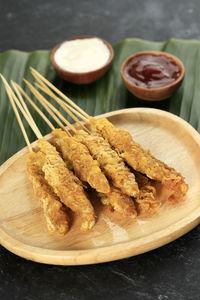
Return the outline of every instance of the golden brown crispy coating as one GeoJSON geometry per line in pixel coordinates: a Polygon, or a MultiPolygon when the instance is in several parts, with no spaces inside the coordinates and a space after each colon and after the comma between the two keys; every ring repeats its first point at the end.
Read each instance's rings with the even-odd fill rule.
{"type": "Polygon", "coordinates": [[[45,175],[45,178],[54,191],[59,197],[62,202],[73,211],[80,214],[82,221],[81,226],[81,230],[85,231],[93,227],[95,223],[95,215],[94,210],[90,202],[85,193],[79,180],[71,171],[67,169],[65,164],[54,146],[44,139],[38,140],[38,145],[41,152],[45,154],[44,164],[42,169],[45,175]]]}
{"type": "Polygon", "coordinates": [[[112,186],[111,187],[110,192],[107,194],[98,193],[101,199],[101,202],[105,205],[111,205],[115,211],[119,212],[122,216],[127,217],[135,218],[137,215],[137,213],[136,208],[134,202],[131,198],[130,196],[126,195],[123,193],[118,189],[112,186]]]}
{"type": "Polygon", "coordinates": [[[135,172],[135,177],[138,184],[139,188],[140,191],[138,196],[135,199],[136,207],[139,215],[144,216],[148,216],[154,214],[161,205],[161,200],[160,202],[157,198],[156,200],[156,190],[151,181],[145,176],[137,172],[135,172]]]}
{"type": "Polygon", "coordinates": [[[70,161],[72,164],[76,174],[81,180],[89,183],[91,187],[92,187],[98,192],[108,193],[110,191],[110,187],[107,179],[101,170],[97,161],[93,159],[87,147],[83,144],[79,142],[73,137],[69,137],[66,132],[60,129],[57,129],[52,132],[52,134],[54,137],[53,144],[59,148],[63,156],[64,160],[70,161]]]}
{"type": "Polygon", "coordinates": [[[129,168],[125,166],[123,161],[114,150],[112,150],[108,142],[101,136],[97,134],[92,134],[90,135],[83,130],[79,130],[76,135],[76,138],[87,146],[94,159],[96,159],[99,163],[106,176],[111,180],[113,185],[121,190],[125,194],[129,196],[136,196],[139,192],[137,183],[136,183],[134,174],[130,172],[129,168]]]}
{"type": "Polygon", "coordinates": [[[54,233],[61,236],[65,235],[69,229],[69,218],[67,214],[66,210],[60,202],[58,198],[46,181],[42,170],[43,160],[42,153],[38,152],[30,152],[27,157],[27,170],[28,176],[32,183],[33,187],[34,193],[38,199],[39,199],[43,209],[46,222],[49,233],[54,233]]]}
{"type": "Polygon", "coordinates": [[[168,166],[164,163],[153,156],[150,152],[145,150],[138,144],[134,142],[130,134],[127,130],[123,129],[119,129],[115,128],[113,124],[106,119],[96,119],[92,118],[91,123],[92,129],[96,131],[101,133],[102,135],[125,161],[135,170],[147,175],[150,178],[154,180],[160,181],[167,189],[172,191],[173,193],[172,197],[176,198],[180,198],[184,196],[188,189],[188,185],[184,182],[184,178],[174,169],[168,166]]]}

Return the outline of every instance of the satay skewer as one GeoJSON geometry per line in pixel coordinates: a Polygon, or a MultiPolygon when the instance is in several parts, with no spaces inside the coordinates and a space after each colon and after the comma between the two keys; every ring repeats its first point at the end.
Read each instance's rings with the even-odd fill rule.
{"type": "MultiPolygon", "coordinates": [[[[67,165],[70,166],[71,164],[74,168],[76,174],[80,179],[89,183],[93,188],[97,190],[97,192],[102,192],[107,193],[111,190],[107,179],[101,170],[97,161],[93,159],[88,150],[87,147],[73,138],[68,136],[69,132],[65,127],[65,132],[54,129],[52,132],[54,139],[53,141],[62,153],[67,165]]],[[[60,115],[56,108],[54,108],[54,112],[52,111],[52,107],[44,98],[41,94],[35,92],[35,88],[29,84],[29,88],[31,86],[32,90],[40,102],[44,107],[48,106],[48,111],[57,122],[56,118],[55,113],[60,117],[60,115]]],[[[73,127],[74,133],[77,130],[73,127]]],[[[63,128],[62,124],[58,124],[63,128]]],[[[72,129],[72,124],[69,128],[72,129]]],[[[63,116],[62,119],[63,122],[63,116]]]]}
{"type": "Polygon", "coordinates": [[[95,215],[94,210],[92,205],[84,192],[82,185],[78,178],[70,171],[66,167],[64,162],[57,151],[55,147],[42,137],[41,133],[39,134],[39,130],[40,129],[36,130],[37,127],[34,121],[29,118],[26,113],[22,106],[15,96],[14,100],[15,100],[22,113],[27,120],[27,121],[32,128],[39,139],[38,142],[38,146],[43,156],[43,163],[42,170],[44,173],[45,178],[48,183],[52,188],[55,194],[60,198],[61,202],[71,209],[71,210],[80,215],[81,219],[81,230],[85,231],[93,227],[95,223],[95,215]]]}
{"type": "MultiPolygon", "coordinates": [[[[149,215],[153,213],[160,207],[161,203],[156,197],[156,191],[154,187],[150,181],[141,174],[140,176],[137,176],[137,182],[140,186],[139,194],[135,195],[135,200],[139,213],[144,216],[149,215]],[[140,178],[143,177],[143,180],[140,178]]],[[[77,130],[78,134],[77,138],[83,142],[89,148],[90,152],[94,151],[93,155],[101,154],[97,156],[103,164],[105,159],[104,156],[102,162],[102,147],[105,151],[109,149],[108,153],[109,152],[115,153],[115,157],[117,154],[110,148],[109,143],[97,134],[93,134],[93,136],[89,136],[86,132],[82,131],[78,131],[77,130]],[[107,143],[106,148],[105,147],[104,143],[107,143]]],[[[100,194],[101,198],[104,203],[108,202],[107,198],[111,198],[108,200],[113,204],[113,199],[116,199],[116,205],[117,203],[117,198],[123,199],[119,197],[119,193],[114,193],[112,189],[112,192],[108,195],[107,193],[106,197],[100,194]],[[116,195],[113,197],[114,194],[116,195]]],[[[35,78],[38,80],[42,87],[42,90],[52,97],[53,93],[35,74],[35,78]]],[[[112,171],[112,164],[109,163],[107,167],[108,172],[112,171]]],[[[112,155],[109,160],[109,154],[104,152],[106,154],[108,162],[113,161],[112,155]]],[[[81,117],[80,113],[76,111],[75,113],[81,117]]],[[[120,181],[120,175],[115,177],[120,181]]],[[[54,95],[53,99],[56,99],[55,93],[54,95]]],[[[67,107],[74,110],[71,106],[67,107]]],[[[122,210],[126,211],[125,210],[125,205],[122,210]]]]}
{"type": "Polygon", "coordinates": [[[181,199],[186,193],[188,189],[188,185],[185,183],[184,179],[181,174],[177,172],[174,168],[168,166],[163,162],[157,159],[152,155],[150,151],[145,150],[137,143],[133,139],[131,135],[127,130],[123,129],[118,129],[110,122],[106,118],[100,119],[94,119],[94,118],[90,120],[91,122],[91,126],[93,130],[99,132],[110,144],[117,152],[133,169],[146,175],[149,178],[161,182],[171,193],[170,199],[181,199]]]}
{"type": "MultiPolygon", "coordinates": [[[[104,182],[102,177],[98,171],[97,166],[97,162],[95,166],[92,166],[92,161],[90,161],[87,151],[89,151],[83,146],[86,146],[89,150],[93,156],[93,158],[98,162],[105,173],[116,187],[120,189],[124,193],[128,196],[137,196],[139,192],[137,184],[135,180],[134,174],[129,171],[128,167],[126,167],[122,159],[118,156],[116,152],[112,150],[108,143],[101,137],[97,135],[90,138],[88,133],[84,131],[85,135],[77,133],[80,131],[74,130],[77,135],[77,141],[73,140],[70,141],[61,131],[54,131],[52,133],[55,138],[55,142],[60,149],[64,156],[67,161],[71,161],[74,167],[77,174],[83,180],[87,180],[91,186],[97,188],[99,182],[104,182]],[[85,175],[83,176],[84,166],[85,168],[85,175]],[[94,171],[98,172],[95,177],[94,171]],[[72,153],[71,158],[69,153],[72,153]],[[91,170],[90,174],[87,173],[91,170]]],[[[52,105],[29,83],[25,81],[28,86],[37,98],[41,103],[49,106],[49,109],[52,109],[52,105]]],[[[109,191],[105,186],[105,182],[102,186],[102,190],[97,189],[98,192],[103,193],[108,193],[109,191]]],[[[54,112],[60,117],[59,112],[53,107],[54,112]]],[[[76,121],[76,118],[72,112],[71,115],[76,121]]],[[[73,126],[70,124],[70,130],[73,126]]],[[[60,104],[60,100],[56,102],[60,104]]],[[[42,80],[38,81],[42,84],[41,81],[42,80]]]]}
{"type": "MultiPolygon", "coordinates": [[[[88,140],[88,133],[84,131],[87,136],[82,138],[81,139],[82,135],[77,135],[78,130],[73,129],[74,132],[77,136],[77,141],[73,139],[73,141],[68,140],[64,133],[56,131],[53,131],[53,134],[57,141],[57,146],[59,146],[62,152],[67,160],[71,160],[75,168],[75,172],[78,168],[78,176],[79,175],[83,174],[84,168],[85,165],[86,176],[81,180],[88,179],[89,180],[89,184],[96,188],[100,179],[100,173],[95,176],[94,171],[98,172],[97,171],[97,160],[105,173],[116,187],[122,190],[122,192],[130,196],[135,196],[139,193],[138,189],[134,174],[129,171],[128,167],[126,167],[122,159],[118,156],[116,152],[111,149],[109,145],[102,137],[98,136],[92,139],[88,140]],[[88,148],[96,162],[96,166],[92,166],[89,159],[89,153],[86,147],[88,148]],[[70,159],[68,153],[73,153],[70,159]],[[95,178],[98,181],[93,185],[95,178]],[[90,169],[91,173],[87,175],[90,169]],[[70,152],[70,146],[72,146],[71,150],[70,152]],[[72,147],[74,148],[75,151],[73,151],[72,147]],[[90,181],[89,177],[92,176],[90,181]],[[80,159],[82,154],[82,160],[80,159]],[[79,171],[82,168],[82,172],[79,171]],[[73,147],[72,143],[75,145],[73,147]],[[90,165],[92,167],[89,169],[90,165]]],[[[49,106],[49,109],[52,109],[52,105],[29,83],[29,84],[25,81],[30,89],[42,104],[44,103],[49,106]]],[[[102,192],[107,193],[109,192],[108,188],[105,188],[105,183],[101,191],[97,189],[98,192],[102,192]]],[[[54,112],[60,117],[59,112],[53,107],[54,112]]],[[[70,124],[70,130],[73,126],[70,124]]]]}
{"type": "Polygon", "coordinates": [[[44,175],[42,171],[42,161],[40,152],[37,153],[33,152],[29,139],[23,124],[17,108],[14,100],[13,99],[13,94],[8,84],[3,76],[1,75],[7,93],[11,104],[20,127],[23,135],[27,144],[29,151],[27,158],[27,171],[30,181],[32,182],[34,193],[39,200],[43,209],[44,215],[46,222],[48,230],[51,233],[61,236],[65,235],[69,229],[69,218],[67,213],[64,207],[60,202],[58,198],[53,191],[44,178],[44,175]]]}
{"type": "MultiPolygon", "coordinates": [[[[66,161],[70,160],[75,170],[79,172],[79,170],[80,166],[84,164],[86,171],[88,171],[88,167],[91,163],[88,156],[89,153],[85,145],[79,142],[74,138],[70,138],[66,136],[66,132],[59,130],[61,129],[57,129],[52,132],[54,139],[54,143],[61,151],[66,161]],[[71,155],[68,154],[71,152],[71,155]],[[78,150],[82,149],[82,151],[78,150]]],[[[124,194],[118,189],[111,186],[110,191],[107,188],[104,183],[102,190],[98,191],[100,197],[103,204],[110,205],[117,211],[121,214],[125,216],[131,217],[135,217],[137,214],[134,202],[130,197],[124,194]]],[[[93,184],[96,180],[96,184],[101,182],[98,172],[95,172],[95,169],[97,169],[96,162],[94,167],[90,169],[91,173],[91,176],[93,176],[93,184]]],[[[85,179],[86,179],[89,174],[90,176],[90,172],[83,172],[82,168],[82,175],[88,173],[85,179]]],[[[51,110],[51,115],[55,120],[55,114],[51,110]]],[[[79,176],[83,181],[83,177],[78,173],[79,176]]],[[[43,105],[43,100],[41,97],[40,101],[43,105]]],[[[91,182],[88,180],[89,184],[91,182]]]]}
{"type": "MultiPolygon", "coordinates": [[[[136,183],[134,174],[130,172],[129,168],[125,165],[123,161],[114,150],[112,150],[108,142],[98,135],[90,136],[88,132],[82,131],[82,133],[78,133],[81,131],[74,130],[75,136],[77,141],[74,140],[74,143],[77,144],[77,150],[82,143],[82,149],[85,145],[89,150],[93,157],[98,162],[105,174],[111,181],[114,186],[119,189],[125,194],[133,197],[137,196],[139,192],[137,183],[136,183]]],[[[28,83],[28,86],[34,94],[35,96],[40,98],[41,103],[44,103],[48,105],[51,110],[52,106],[38,91],[36,94],[36,89],[28,83]]],[[[59,142],[59,147],[64,146],[62,140],[65,136],[63,132],[54,131],[53,134],[59,142]]],[[[65,143],[67,147],[67,138],[65,138],[65,143]]],[[[54,112],[58,112],[54,107],[54,112]]],[[[70,125],[70,129],[74,126],[70,125]]],[[[61,149],[61,151],[67,153],[65,151],[61,149]]],[[[74,117],[73,113],[70,115],[74,117]]],[[[77,152],[75,150],[74,154],[77,152]]],[[[102,190],[98,192],[103,192],[102,190]]],[[[81,165],[79,160],[80,167],[81,165]]],[[[70,148],[67,152],[69,152],[70,148]]],[[[105,188],[104,191],[106,193],[105,188]]]]}
{"type": "Polygon", "coordinates": [[[88,115],[71,100],[50,83],[41,75],[36,71],[32,69],[32,74],[34,74],[36,79],[40,78],[44,84],[48,85],[51,89],[61,96],[66,102],[76,108],[78,112],[82,114],[90,122],[92,130],[100,133],[110,144],[116,151],[126,162],[130,166],[137,171],[147,175],[150,179],[156,180],[162,183],[171,193],[171,199],[178,199],[183,197],[186,193],[188,189],[188,186],[185,182],[183,177],[175,169],[168,166],[164,163],[153,156],[150,152],[145,150],[138,144],[133,140],[130,134],[127,130],[123,129],[119,129],[115,128],[113,124],[106,119],[96,119],[88,115]]]}
{"type": "MultiPolygon", "coordinates": [[[[134,174],[130,172],[129,168],[125,165],[123,161],[114,150],[112,150],[108,142],[98,135],[90,137],[88,133],[84,131],[85,135],[79,133],[79,131],[75,131],[77,141],[79,141],[87,147],[95,160],[97,160],[105,174],[111,181],[114,186],[118,188],[124,193],[129,196],[133,197],[137,196],[139,192],[137,183],[136,183],[134,174]]],[[[49,95],[53,96],[54,100],[58,103],[63,107],[63,106],[59,99],[46,87],[43,89],[48,91],[49,95]]],[[[39,93],[36,94],[35,90],[32,86],[31,90],[34,92],[34,95],[40,97],[41,100],[44,101],[44,97],[39,96],[39,93]]],[[[39,77],[39,83],[44,87],[45,85],[39,77]]],[[[45,100],[45,103],[51,107],[51,104],[45,100]]],[[[71,111],[71,115],[76,121],[76,118],[71,111]]],[[[38,73],[34,78],[38,78],[38,73]]],[[[30,83],[28,86],[30,87],[30,83]]]]}
{"type": "Polygon", "coordinates": [[[110,180],[115,187],[119,189],[125,194],[132,197],[136,197],[139,193],[138,185],[137,185],[134,174],[130,170],[124,163],[124,162],[118,155],[110,146],[108,142],[99,135],[97,134],[89,134],[81,130],[75,134],[76,139],[81,142],[88,147],[89,150],[92,155],[99,163],[102,169],[106,175],[110,180]]]}

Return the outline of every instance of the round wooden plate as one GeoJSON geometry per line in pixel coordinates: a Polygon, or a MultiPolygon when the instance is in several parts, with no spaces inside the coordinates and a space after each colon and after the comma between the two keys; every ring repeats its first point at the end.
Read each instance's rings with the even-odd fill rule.
{"type": "MultiPolygon", "coordinates": [[[[128,129],[136,140],[146,149],[150,149],[153,155],[162,160],[173,167],[183,175],[189,185],[189,190],[186,197],[181,203],[174,205],[164,202],[157,214],[147,219],[137,218],[136,220],[124,219],[117,214],[93,199],[97,216],[97,223],[89,233],[80,233],[79,228],[79,218],[74,218],[70,232],[62,239],[48,234],[42,212],[39,203],[34,197],[31,185],[27,178],[25,164],[27,151],[26,147],[12,157],[0,167],[0,242],[5,248],[18,255],[27,259],[44,263],[62,265],[78,265],[105,262],[137,255],[169,243],[187,232],[199,224],[200,208],[200,136],[188,123],[176,116],[161,110],[145,108],[134,108],[111,112],[100,117],[106,117],[118,127],[122,127],[128,129]]],[[[159,197],[164,199],[164,193],[160,193],[159,197]]]]}

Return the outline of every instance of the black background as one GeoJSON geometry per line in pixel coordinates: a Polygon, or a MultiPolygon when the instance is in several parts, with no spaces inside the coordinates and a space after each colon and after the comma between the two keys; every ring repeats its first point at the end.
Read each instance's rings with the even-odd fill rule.
{"type": "MultiPolygon", "coordinates": [[[[200,228],[199,226],[185,236],[161,248],[139,256],[119,261],[96,265],[70,267],[44,265],[24,260],[10,253],[0,246],[0,299],[59,299],[143,299],[162,300],[175,299],[179,300],[188,299],[200,299],[200,228]]],[[[38,49],[50,49],[59,42],[71,36],[89,34],[99,36],[113,43],[125,38],[137,37],[150,40],[161,41],[174,37],[188,39],[200,39],[200,2],[196,0],[106,0],[82,1],[70,0],[46,1],[30,1],[26,0],[10,1],[0,0],[0,52],[9,49],[17,49],[25,51],[32,51],[38,49]]]]}

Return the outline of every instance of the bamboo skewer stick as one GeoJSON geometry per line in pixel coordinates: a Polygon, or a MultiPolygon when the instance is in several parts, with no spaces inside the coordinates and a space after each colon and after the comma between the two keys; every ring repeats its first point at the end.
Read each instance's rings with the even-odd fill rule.
{"type": "Polygon", "coordinates": [[[67,102],[82,114],[88,119],[92,118],[86,113],[78,106],[63,93],[52,84],[38,72],[34,69],[31,67],[30,67],[32,75],[36,78],[36,80],[40,79],[44,82],[53,90],[67,102]]]}
{"type": "MultiPolygon", "coordinates": [[[[45,85],[38,77],[37,79],[39,83],[40,81],[41,85],[36,82],[35,81],[35,86],[36,86],[48,95],[54,98],[55,96],[56,98],[56,99],[63,103],[63,104],[68,110],[69,112],[69,110],[75,113],[79,118],[85,122],[89,122],[87,118],[85,117],[80,113],[64,101],[58,98],[47,86],[48,85],[45,85]]],[[[74,116],[71,117],[75,120],[76,123],[76,120],[74,116]]]]}
{"type": "Polygon", "coordinates": [[[43,84],[42,86],[35,82],[35,86],[36,86],[48,95],[55,99],[56,102],[60,104],[60,105],[63,109],[64,110],[71,116],[71,118],[81,126],[83,130],[87,131],[89,134],[90,132],[86,126],[85,128],[85,125],[81,123],[79,119],[75,116],[77,116],[82,120],[87,123],[89,122],[87,118],[86,118],[77,111],[72,107],[62,100],[57,97],[47,86],[43,84]]]}
{"type": "MultiPolygon", "coordinates": [[[[73,108],[67,104],[67,103],[60,99],[54,94],[53,93],[44,83],[40,83],[42,84],[41,86],[37,83],[34,84],[43,91],[50,96],[54,95],[54,96],[57,100],[55,101],[61,105],[66,107],[67,109],[68,110],[63,109],[68,113],[70,109],[70,115],[75,122],[79,121],[79,123],[84,130],[90,134],[90,131],[76,118],[75,114],[79,116],[83,121],[87,121],[88,123],[88,120],[73,108]]],[[[57,122],[56,117],[51,110],[51,115],[54,119],[57,122]]],[[[71,126],[75,126],[73,125],[71,124],[71,126]]],[[[39,101],[42,103],[40,100],[39,101]]],[[[43,104],[44,106],[44,101],[43,104]]],[[[58,125],[60,126],[59,123],[58,125]]],[[[40,79],[39,81],[41,81],[40,79]]]]}
{"type": "MultiPolygon", "coordinates": [[[[44,92],[54,99],[63,109],[63,110],[67,112],[67,114],[71,116],[72,118],[76,122],[81,126],[83,130],[87,131],[89,134],[89,131],[80,121],[71,111],[72,110],[76,111],[66,103],[60,99],[46,86],[42,83],[41,84],[43,85],[39,85],[37,82],[36,85],[36,86],[42,90],[44,92]]],[[[79,113],[80,117],[88,122],[88,120],[79,113]]]]}
{"type": "MultiPolygon", "coordinates": [[[[48,106],[48,105],[44,103],[42,99],[36,97],[38,101],[39,101],[49,114],[49,116],[50,114],[53,118],[62,129],[68,132],[62,122],[57,118],[55,114],[54,115],[52,111],[48,106]]],[[[56,128],[54,127],[51,129],[53,130],[56,128]]],[[[37,107],[36,103],[35,105],[34,103],[35,107],[37,107]]],[[[42,114],[41,117],[43,118],[42,114]]],[[[47,117],[46,119],[48,120],[47,117]]]]}
{"type": "Polygon", "coordinates": [[[43,138],[43,137],[33,118],[29,118],[28,114],[26,112],[20,102],[17,98],[13,92],[12,91],[14,99],[14,100],[24,117],[25,117],[26,121],[27,121],[34,132],[38,139],[43,138]]]}
{"type": "MultiPolygon", "coordinates": [[[[62,102],[65,107],[67,108],[82,120],[83,120],[83,121],[88,123],[89,121],[89,120],[76,110],[64,101],[58,98],[57,99],[61,102],[62,102]]],[[[40,89],[47,94],[47,95],[52,96],[52,94],[56,97],[57,97],[42,81],[42,85],[41,85],[36,82],[35,81],[35,85],[40,89]]],[[[72,117],[76,123],[76,121],[75,116],[73,115],[72,117]]],[[[37,80],[39,80],[38,78],[37,80]]]]}
{"type": "Polygon", "coordinates": [[[76,114],[79,118],[83,120],[83,121],[88,123],[89,122],[87,118],[86,118],[77,111],[72,107],[67,104],[67,103],[60,99],[59,99],[70,111],[76,114]]]}
{"type": "MultiPolygon", "coordinates": [[[[64,128],[67,133],[71,136],[67,130],[64,126],[59,120],[49,107],[43,102],[43,99],[38,99],[39,101],[45,108],[56,122],[58,122],[58,124],[59,126],[64,128]]],[[[30,98],[28,99],[35,105],[33,106],[36,110],[40,111],[40,115],[42,118],[52,130],[55,130],[56,129],[51,123],[45,115],[30,98]]],[[[25,93],[22,88],[15,83],[13,84],[16,85],[20,90],[23,94],[24,95],[26,94],[27,98],[29,96],[25,93]]]]}
{"type": "MultiPolygon", "coordinates": [[[[41,98],[40,100],[38,99],[42,105],[44,105],[45,108],[49,110],[48,111],[51,115],[53,119],[57,122],[57,117],[56,116],[52,111],[47,105],[46,106],[44,102],[42,101],[45,101],[41,98]]],[[[71,113],[71,116],[74,120],[76,118],[73,113],[71,113]]],[[[90,133],[88,129],[87,128],[87,132],[90,133]]],[[[64,105],[68,105],[66,104],[63,102],[64,105]]],[[[59,124],[59,123],[57,124],[61,127],[59,124]]],[[[71,124],[71,126],[75,126],[73,125],[71,124]]],[[[60,100],[61,102],[63,101],[61,100],[60,100]]],[[[55,107],[54,109],[56,110],[55,107]]],[[[74,108],[73,110],[75,111],[74,108]]],[[[85,128],[84,129],[85,131],[85,128]]],[[[68,133],[69,135],[69,132],[68,133]]]]}
{"type": "MultiPolygon", "coordinates": [[[[17,89],[28,99],[35,109],[37,111],[41,114],[40,115],[42,118],[52,130],[55,130],[55,128],[48,119],[45,115],[38,107],[30,98],[19,85],[14,82],[12,82],[13,86],[17,89]]],[[[39,99],[37,98],[40,103],[42,104],[52,117],[57,123],[61,128],[65,129],[66,132],[71,136],[71,135],[61,122],[59,120],[53,112],[45,103],[43,99],[44,98],[39,99]]],[[[22,104],[24,107],[24,101],[22,98],[22,104]]],[[[26,107],[28,113],[30,114],[28,108],[26,107]]],[[[72,113],[73,117],[75,116],[72,113]]],[[[73,126],[72,124],[71,126],[73,126]]]]}
{"type": "Polygon", "coordinates": [[[21,93],[32,106],[44,120],[52,130],[55,130],[55,127],[53,125],[45,115],[31,99],[18,84],[12,81],[12,84],[17,94],[17,90],[19,95],[21,93]]]}
{"type": "MultiPolygon", "coordinates": [[[[69,132],[60,120],[53,112],[52,110],[56,111],[58,116],[60,116],[66,121],[59,111],[54,107],[38,92],[31,84],[24,80],[26,82],[30,89],[32,88],[33,89],[33,93],[37,99],[43,106],[46,110],[62,129],[67,132],[67,133],[70,137],[71,135],[69,132]]],[[[53,131],[55,129],[54,127],[53,131]]]]}
{"type": "MultiPolygon", "coordinates": [[[[40,84],[39,85],[36,81],[35,85],[39,88],[44,92],[53,98],[56,102],[60,104],[62,103],[64,108],[65,105],[66,112],[69,113],[70,113],[70,110],[73,109],[73,108],[68,105],[67,104],[67,103],[57,97],[52,91],[52,90],[49,89],[47,85],[45,85],[38,77],[37,79],[40,84]]],[[[84,117],[84,116],[80,114],[82,120],[83,117],[86,121],[88,119],[84,117]]],[[[78,119],[75,121],[79,121],[78,119]]]]}
{"type": "Polygon", "coordinates": [[[16,106],[15,101],[14,101],[11,93],[9,89],[8,88],[9,86],[6,80],[3,76],[4,75],[0,74],[1,77],[3,82],[6,89],[7,94],[9,98],[11,104],[16,117],[19,125],[21,129],[23,135],[29,151],[32,152],[32,148],[27,134],[26,132],[20,116],[16,106]]]}
{"type": "Polygon", "coordinates": [[[11,79],[11,84],[18,98],[18,99],[26,112],[28,116],[31,120],[33,123],[34,121],[31,114],[30,113],[27,107],[27,106],[23,100],[22,96],[16,88],[13,81],[11,79]]]}
{"type": "MultiPolygon", "coordinates": [[[[70,134],[67,130],[63,124],[60,120],[60,119],[64,119],[64,118],[58,110],[53,106],[37,91],[29,82],[24,79],[25,83],[27,84],[29,88],[35,96],[37,99],[44,107],[47,111],[54,119],[60,127],[64,130],[70,135],[70,134]],[[58,116],[60,116],[60,118],[59,120],[55,114],[53,114],[52,110],[56,111],[58,116]],[[51,106],[51,110],[50,108],[51,106]]],[[[53,131],[55,129],[54,127],[53,131]]]]}
{"type": "MultiPolygon", "coordinates": [[[[29,88],[36,97],[40,102],[46,104],[50,109],[51,107],[51,110],[55,112],[55,113],[69,128],[75,133],[76,133],[76,129],[71,125],[69,121],[67,121],[59,111],[50,103],[34,88],[32,84],[31,84],[26,80],[24,79],[25,82],[29,88]]],[[[66,131],[65,127],[62,125],[61,127],[66,131]]]]}
{"type": "MultiPolygon", "coordinates": [[[[41,204],[46,222],[47,228],[50,233],[54,233],[60,236],[64,235],[68,232],[69,228],[69,217],[67,213],[64,209],[64,207],[59,198],[54,192],[52,188],[48,183],[45,178],[43,174],[43,157],[40,152],[35,153],[32,149],[27,135],[17,109],[16,104],[18,100],[20,106],[18,106],[24,116],[32,129],[35,133],[37,135],[39,131],[34,131],[36,126],[36,125],[22,97],[20,97],[20,103],[19,101],[8,84],[5,79],[1,76],[11,103],[25,139],[30,152],[27,156],[26,165],[28,176],[32,183],[34,193],[36,197],[37,197],[41,204]]],[[[44,142],[44,140],[40,140],[39,142],[44,142]]],[[[41,138],[41,135],[36,137],[41,138]]]]}
{"type": "Polygon", "coordinates": [[[7,82],[5,78],[1,75],[1,77],[4,83],[7,93],[11,94],[13,99],[22,113],[28,123],[37,137],[37,138],[41,138],[43,137],[36,124],[33,119],[30,119],[20,102],[17,98],[16,96],[7,82]]]}
{"type": "Polygon", "coordinates": [[[34,121],[32,121],[26,113],[21,104],[17,98],[14,98],[14,100],[18,107],[28,123],[38,139],[44,138],[43,137],[40,131],[34,121]]]}
{"type": "Polygon", "coordinates": [[[75,122],[79,123],[79,124],[83,129],[89,133],[91,133],[90,132],[87,127],[86,127],[75,117],[77,116],[83,121],[88,123],[89,121],[89,119],[94,118],[87,114],[71,100],[55,87],[45,78],[35,70],[33,68],[29,68],[32,70],[32,74],[34,77],[40,84],[39,85],[36,81],[35,85],[44,92],[50,96],[55,99],[56,102],[60,104],[65,111],[73,118],[75,122]],[[64,100],[66,101],[64,101],[60,99],[50,90],[46,84],[48,84],[55,92],[55,89],[59,95],[61,93],[63,98],[68,98],[64,100]],[[68,103],[69,103],[75,107],[76,109],[66,103],[67,99],[68,99],[68,103]],[[44,81],[44,82],[40,79],[42,78],[44,81]],[[70,113],[73,112],[74,114],[70,113]]]}

